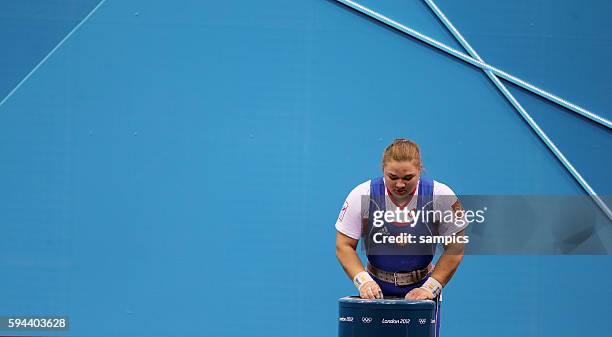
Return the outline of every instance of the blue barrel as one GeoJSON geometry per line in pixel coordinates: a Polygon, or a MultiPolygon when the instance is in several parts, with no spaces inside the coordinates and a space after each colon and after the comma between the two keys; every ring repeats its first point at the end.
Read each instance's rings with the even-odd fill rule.
{"type": "Polygon", "coordinates": [[[435,313],[436,303],[430,300],[420,301],[408,301],[403,298],[389,298],[374,300],[362,299],[354,296],[339,298],[339,324],[338,337],[433,337],[435,330],[435,313]]]}

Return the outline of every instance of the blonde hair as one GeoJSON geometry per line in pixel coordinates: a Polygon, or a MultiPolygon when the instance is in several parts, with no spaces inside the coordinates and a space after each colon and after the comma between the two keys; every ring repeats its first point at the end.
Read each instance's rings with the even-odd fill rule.
{"type": "Polygon", "coordinates": [[[383,153],[382,164],[383,170],[386,163],[393,160],[396,161],[408,161],[412,162],[416,165],[419,170],[422,170],[422,166],[419,147],[416,143],[407,139],[396,139],[385,149],[383,153]]]}

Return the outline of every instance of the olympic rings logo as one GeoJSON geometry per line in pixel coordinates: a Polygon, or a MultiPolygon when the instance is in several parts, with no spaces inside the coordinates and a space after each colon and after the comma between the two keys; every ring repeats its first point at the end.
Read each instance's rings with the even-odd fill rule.
{"type": "Polygon", "coordinates": [[[368,324],[372,322],[372,318],[370,317],[362,317],[362,322],[366,324],[368,324]]]}

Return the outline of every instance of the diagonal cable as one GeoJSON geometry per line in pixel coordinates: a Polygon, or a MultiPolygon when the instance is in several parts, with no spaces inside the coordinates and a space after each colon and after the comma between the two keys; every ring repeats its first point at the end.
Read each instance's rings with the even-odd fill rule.
{"type": "Polygon", "coordinates": [[[537,87],[521,79],[499,69],[476,59],[423,34],[415,30],[370,9],[350,0],[334,0],[353,9],[406,34],[465,62],[482,69],[487,70],[498,76],[570,110],[588,119],[608,128],[612,128],[612,122],[575,104],[561,98],[551,93],[537,87]]]}
{"type": "MultiPolygon", "coordinates": [[[[500,81],[498,77],[489,70],[483,69],[486,74],[489,78],[523,118],[557,158],[571,174],[587,193],[606,215],[612,221],[612,213],[605,203],[595,192],[587,182],[574,167],[571,163],[556,146],[554,143],[538,125],[528,113],[508,90],[504,84],[500,81]]],[[[432,0],[424,0],[429,7],[467,52],[474,58],[483,63],[482,59],[478,54],[444,14],[432,0]]]]}
{"type": "Polygon", "coordinates": [[[6,96],[0,101],[0,107],[2,107],[5,102],[35,73],[63,44],[67,40],[91,17],[106,0],[101,0],[72,30],[35,66],[6,96]]]}

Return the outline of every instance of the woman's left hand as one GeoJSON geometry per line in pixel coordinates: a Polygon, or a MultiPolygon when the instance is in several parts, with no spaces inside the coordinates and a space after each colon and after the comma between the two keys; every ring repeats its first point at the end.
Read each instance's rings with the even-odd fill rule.
{"type": "Polygon", "coordinates": [[[427,290],[426,290],[422,288],[415,288],[406,294],[405,299],[408,300],[430,300],[434,298],[433,294],[427,290]]]}

